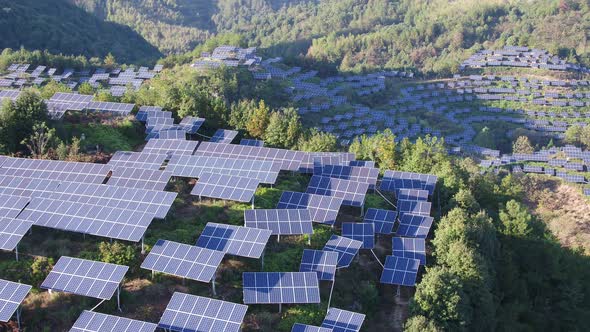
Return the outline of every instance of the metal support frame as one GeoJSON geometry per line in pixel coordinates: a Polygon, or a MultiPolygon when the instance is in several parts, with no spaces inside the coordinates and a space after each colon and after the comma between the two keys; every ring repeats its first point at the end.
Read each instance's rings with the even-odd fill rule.
{"type": "Polygon", "coordinates": [[[18,243],[15,247],[15,257],[17,263],[19,260],[18,243]]]}
{"type": "Polygon", "coordinates": [[[142,255],[145,254],[145,248],[144,241],[145,235],[143,235],[141,239],[141,253],[142,255]]]}
{"type": "Polygon", "coordinates": [[[17,327],[17,331],[20,331],[21,329],[21,306],[18,306],[16,311],[17,327]]]}
{"type": "Polygon", "coordinates": [[[215,272],[212,279],[212,290],[213,296],[217,296],[216,289],[216,284],[215,280],[216,280],[217,271],[215,271],[215,272]]]}
{"type": "Polygon", "coordinates": [[[120,294],[121,290],[120,289],[120,284],[117,288],[117,307],[119,312],[123,312],[122,311],[120,303],[120,294]]]}

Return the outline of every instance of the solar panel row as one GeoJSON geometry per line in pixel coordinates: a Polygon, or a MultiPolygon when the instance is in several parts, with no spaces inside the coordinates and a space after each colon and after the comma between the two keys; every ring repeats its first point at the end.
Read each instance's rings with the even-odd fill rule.
{"type": "Polygon", "coordinates": [[[258,179],[226,175],[207,173],[202,173],[197,183],[191,191],[191,195],[228,200],[243,202],[250,202],[253,200],[256,190],[260,183],[258,179]]]}
{"type": "Polygon", "coordinates": [[[317,274],[313,272],[243,272],[243,301],[247,304],[309,303],[320,303],[319,283],[317,274]]]}
{"type": "Polygon", "coordinates": [[[225,158],[234,158],[252,160],[271,161],[281,164],[280,169],[283,170],[297,171],[305,152],[272,148],[229,144],[223,144],[208,142],[202,142],[195,153],[196,155],[220,157],[225,158]]]}
{"type": "Polygon", "coordinates": [[[230,254],[245,257],[256,258],[260,258],[271,235],[271,232],[267,230],[213,223],[209,222],[205,227],[197,241],[196,246],[224,252],[230,254]]]}
{"type": "Polygon", "coordinates": [[[305,209],[255,209],[244,211],[245,226],[261,229],[271,230],[273,235],[292,235],[313,234],[312,219],[309,210],[305,209]]]}

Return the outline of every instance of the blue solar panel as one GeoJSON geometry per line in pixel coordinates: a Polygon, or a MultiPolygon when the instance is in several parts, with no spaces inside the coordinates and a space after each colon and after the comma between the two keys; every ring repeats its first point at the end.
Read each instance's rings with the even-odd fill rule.
{"type": "Polygon", "coordinates": [[[363,242],[362,243],[361,249],[374,249],[374,242],[375,232],[373,223],[342,223],[342,236],[355,240],[363,242]]]}
{"type": "Polygon", "coordinates": [[[232,142],[234,138],[238,135],[238,132],[233,130],[218,129],[211,138],[209,142],[220,143],[224,143],[228,144],[232,142]]]}
{"type": "Polygon", "coordinates": [[[148,153],[153,154],[166,155],[168,159],[174,155],[192,155],[199,143],[198,141],[167,140],[158,139],[158,140],[149,140],[143,149],[141,153],[148,153]]]}
{"type": "Polygon", "coordinates": [[[358,182],[368,183],[372,189],[376,184],[379,173],[379,169],[375,168],[367,167],[350,166],[336,165],[320,165],[319,170],[321,170],[319,174],[314,171],[314,175],[318,175],[328,177],[343,179],[358,182]]]}
{"type": "Polygon", "coordinates": [[[343,200],[335,197],[311,194],[286,191],[282,194],[277,207],[279,209],[308,209],[312,220],[315,222],[331,225],[335,223],[337,216],[343,200]]]}
{"type": "Polygon", "coordinates": [[[352,262],[352,261],[357,254],[363,243],[359,241],[348,238],[335,235],[332,235],[322,250],[326,251],[330,251],[337,252],[339,256],[338,261],[338,267],[348,267],[352,262]]]}
{"type": "Polygon", "coordinates": [[[179,125],[186,133],[193,134],[197,133],[197,132],[204,123],[206,119],[196,117],[188,116],[184,118],[183,118],[179,124],[179,125]]]}
{"type": "Polygon", "coordinates": [[[297,303],[320,303],[319,282],[316,272],[243,272],[243,281],[244,303],[248,304],[297,303]]]}
{"type": "Polygon", "coordinates": [[[382,283],[406,286],[414,286],[415,284],[420,262],[418,259],[412,259],[393,256],[387,256],[380,282],[382,283]]]}
{"type": "Polygon", "coordinates": [[[358,313],[344,310],[336,308],[329,308],[326,316],[322,324],[322,327],[330,328],[334,332],[359,332],[365,319],[365,315],[358,313]]]}
{"type": "Polygon", "coordinates": [[[383,191],[388,191],[395,192],[400,189],[416,189],[427,190],[431,196],[432,195],[437,181],[437,177],[433,175],[416,173],[395,171],[387,170],[383,177],[380,188],[383,191]]]}
{"type": "Polygon", "coordinates": [[[280,171],[280,165],[276,163],[268,161],[260,161],[229,158],[222,158],[207,156],[172,156],[166,168],[166,170],[171,172],[174,176],[199,178],[205,173],[236,176],[248,178],[257,179],[263,183],[274,184],[280,171]]]}
{"type": "Polygon", "coordinates": [[[0,195],[6,195],[28,197],[38,197],[41,193],[52,192],[59,187],[60,183],[59,181],[51,180],[27,178],[15,176],[4,176],[0,178],[0,195]]]}
{"type": "Polygon", "coordinates": [[[243,202],[251,202],[260,183],[258,179],[254,179],[242,177],[207,173],[202,173],[197,183],[191,192],[191,195],[206,197],[243,202]]]}
{"type": "Polygon", "coordinates": [[[388,210],[371,208],[367,210],[364,219],[364,223],[374,223],[375,233],[382,234],[391,234],[393,231],[393,227],[397,216],[397,212],[388,210]]]}
{"type": "Polygon", "coordinates": [[[230,254],[245,257],[256,258],[260,258],[271,234],[269,230],[260,229],[213,223],[208,222],[197,241],[196,246],[224,252],[230,254]]]}
{"type": "Polygon", "coordinates": [[[313,232],[311,216],[308,209],[257,209],[253,210],[245,210],[244,215],[245,225],[248,227],[271,230],[273,235],[291,235],[312,234],[313,232]]]}
{"type": "Polygon", "coordinates": [[[297,323],[293,325],[291,332],[331,332],[334,330],[327,328],[325,328],[314,326],[303,324],[297,323]]]}
{"type": "Polygon", "coordinates": [[[259,147],[263,147],[264,145],[264,141],[255,139],[241,139],[240,144],[241,145],[259,147]]]}
{"type": "Polygon", "coordinates": [[[187,278],[203,282],[210,282],[213,278],[218,267],[224,256],[224,252],[212,250],[165,240],[158,240],[150,252],[141,265],[142,268],[154,271],[162,272],[180,277],[187,278]]]}
{"type": "Polygon", "coordinates": [[[372,161],[353,160],[349,162],[349,166],[353,166],[368,167],[375,167],[375,162],[373,161],[372,161]]]}
{"type": "Polygon", "coordinates": [[[113,167],[113,168],[118,166],[141,169],[159,170],[168,156],[164,153],[133,152],[123,151],[117,151],[111,158],[107,164],[113,167]]]}
{"type": "Polygon", "coordinates": [[[426,238],[431,227],[433,222],[433,218],[429,216],[418,215],[414,214],[406,213],[399,218],[400,224],[396,232],[396,235],[405,237],[426,238]]]}
{"type": "Polygon", "coordinates": [[[410,238],[394,237],[392,240],[393,256],[400,257],[415,259],[418,259],[422,265],[426,265],[426,252],[425,239],[421,238],[410,238]]]}
{"type": "Polygon", "coordinates": [[[366,194],[369,188],[369,184],[365,183],[314,175],[311,180],[306,191],[308,193],[329,196],[343,199],[342,205],[346,205],[359,207],[363,205],[366,194]]]}
{"type": "Polygon", "coordinates": [[[163,191],[172,176],[172,173],[165,171],[153,170],[137,168],[123,167],[114,167],[111,175],[107,183],[109,185],[130,188],[163,191]]]}
{"type": "Polygon", "coordinates": [[[409,200],[428,201],[429,192],[427,190],[413,189],[399,189],[397,192],[397,198],[403,200],[409,200]]]}
{"type": "Polygon", "coordinates": [[[78,318],[69,332],[154,332],[158,328],[156,324],[109,315],[85,310],[78,318]]]}
{"type": "Polygon", "coordinates": [[[421,201],[403,200],[397,200],[397,208],[398,214],[401,218],[404,214],[408,213],[428,216],[430,214],[431,206],[430,202],[421,201]]]}
{"type": "Polygon", "coordinates": [[[326,280],[330,281],[334,279],[339,256],[337,252],[306,249],[304,249],[300,266],[299,272],[316,272],[319,280],[326,280]]]}
{"type": "Polygon", "coordinates": [[[171,331],[186,332],[239,332],[248,307],[244,305],[198,296],[175,292],[172,297],[161,318],[158,327],[171,331]]]}
{"type": "Polygon", "coordinates": [[[111,298],[119,286],[129,268],[125,266],[62,256],[54,266],[52,270],[42,284],[40,288],[66,292],[86,296],[107,300],[111,298]]]}
{"type": "Polygon", "coordinates": [[[22,284],[0,279],[0,322],[8,322],[11,318],[20,305],[27,295],[32,287],[28,285],[22,284]]]}
{"type": "Polygon", "coordinates": [[[5,250],[10,251],[14,250],[20,241],[27,233],[33,224],[34,223],[25,220],[2,217],[0,217],[0,250],[5,250]]]}

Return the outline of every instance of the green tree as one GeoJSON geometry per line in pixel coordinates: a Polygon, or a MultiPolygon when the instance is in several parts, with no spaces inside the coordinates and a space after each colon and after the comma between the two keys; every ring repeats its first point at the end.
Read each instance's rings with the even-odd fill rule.
{"type": "Polygon", "coordinates": [[[427,318],[421,315],[411,316],[405,323],[404,326],[404,331],[409,332],[442,332],[443,330],[438,327],[434,321],[427,318]]]}
{"type": "Polygon", "coordinates": [[[285,141],[288,125],[286,117],[280,111],[276,111],[271,113],[269,119],[265,132],[263,137],[266,143],[270,146],[281,147],[285,147],[284,143],[285,141]]]}
{"type": "Polygon", "coordinates": [[[513,149],[513,153],[527,154],[531,154],[534,152],[534,148],[531,143],[528,137],[526,136],[519,136],[513,144],[512,151],[513,149]]]}
{"type": "Polygon", "coordinates": [[[31,267],[31,283],[34,285],[40,285],[41,283],[47,276],[52,269],[54,264],[53,258],[49,258],[37,256],[33,260],[31,267]]]}
{"type": "Polygon", "coordinates": [[[78,92],[81,94],[86,95],[93,95],[94,93],[94,88],[87,82],[83,82],[85,83],[80,84],[78,88],[78,92]]]}
{"type": "Polygon", "coordinates": [[[117,66],[117,62],[115,58],[112,53],[109,52],[106,56],[104,60],[104,66],[108,69],[112,69],[116,67],[117,66]]]}
{"type": "Polygon", "coordinates": [[[502,224],[502,232],[508,236],[525,237],[529,236],[533,231],[533,216],[528,211],[526,207],[520,203],[514,200],[511,200],[506,203],[505,207],[500,210],[499,217],[502,224]]]}
{"type": "Polygon", "coordinates": [[[301,151],[316,152],[325,152],[336,151],[337,147],[337,138],[333,134],[315,131],[312,132],[309,137],[301,139],[299,144],[301,151]]]}
{"type": "Polygon", "coordinates": [[[56,141],[56,134],[55,129],[50,129],[44,122],[33,124],[33,133],[27,138],[22,141],[21,144],[25,145],[29,150],[34,158],[42,158],[46,157],[49,149],[55,145],[56,141]]]}
{"type": "Polygon", "coordinates": [[[263,138],[267,127],[269,123],[270,110],[262,99],[258,105],[258,106],[251,115],[246,125],[246,128],[250,136],[257,138],[263,138]]]}

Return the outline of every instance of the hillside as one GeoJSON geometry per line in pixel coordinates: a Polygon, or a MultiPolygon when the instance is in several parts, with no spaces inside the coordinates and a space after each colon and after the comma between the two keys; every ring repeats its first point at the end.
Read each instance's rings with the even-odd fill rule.
{"type": "Polygon", "coordinates": [[[439,75],[457,71],[458,64],[474,49],[500,47],[508,44],[544,48],[572,62],[589,63],[590,56],[587,44],[587,32],[590,28],[590,13],[587,1],[580,0],[509,2],[493,0],[432,1],[340,0],[308,1],[251,1],[246,5],[237,0],[196,1],[178,0],[173,1],[109,0],[70,0],[75,4],[100,18],[130,26],[164,53],[188,52],[211,35],[232,32],[244,36],[250,45],[266,48],[267,54],[288,57],[304,55],[309,64],[318,63],[345,71],[378,68],[411,68],[430,74],[439,75]]]}
{"type": "Polygon", "coordinates": [[[0,48],[10,48],[17,49],[21,47],[28,49],[46,49],[54,53],[72,54],[76,55],[81,54],[91,57],[105,57],[108,53],[112,53],[121,62],[145,63],[154,61],[162,55],[159,51],[138,34],[126,26],[101,20],[74,6],[64,0],[46,1],[26,0],[20,1],[0,0],[0,29],[2,33],[0,40],[0,48]]]}

